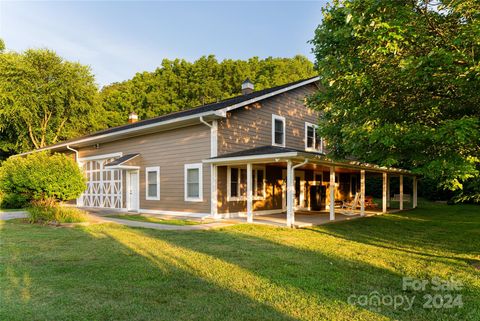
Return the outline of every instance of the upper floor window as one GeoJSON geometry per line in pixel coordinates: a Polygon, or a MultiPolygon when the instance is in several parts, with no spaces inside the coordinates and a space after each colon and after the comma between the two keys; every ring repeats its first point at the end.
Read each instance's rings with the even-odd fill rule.
{"type": "Polygon", "coordinates": [[[203,182],[202,163],[197,163],[195,164],[185,164],[184,185],[185,201],[203,201],[203,185],[202,180],[203,182]]]}
{"type": "Polygon", "coordinates": [[[146,179],[146,200],[159,200],[160,198],[160,168],[158,167],[147,167],[145,171],[146,179]]]}
{"type": "Polygon", "coordinates": [[[272,145],[278,146],[285,147],[285,117],[280,116],[276,115],[272,115],[272,145]]]}
{"type": "MultiPolygon", "coordinates": [[[[246,168],[242,167],[228,167],[227,180],[227,197],[229,201],[246,200],[247,192],[247,172],[246,168]]],[[[265,195],[265,190],[266,186],[265,179],[265,167],[261,166],[254,166],[252,170],[252,192],[254,200],[259,200],[264,199],[265,195]]]]}
{"type": "Polygon", "coordinates": [[[318,126],[307,122],[305,124],[305,149],[308,150],[323,152],[324,145],[324,141],[323,138],[318,135],[318,126]]]}

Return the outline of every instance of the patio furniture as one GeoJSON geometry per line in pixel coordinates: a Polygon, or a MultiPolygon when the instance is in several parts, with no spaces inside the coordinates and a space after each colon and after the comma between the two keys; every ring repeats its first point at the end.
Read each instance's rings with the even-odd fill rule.
{"type": "MultiPolygon", "coordinates": [[[[406,202],[410,202],[410,194],[403,194],[403,201],[406,202]]],[[[400,201],[400,194],[394,194],[394,195],[391,199],[391,201],[400,201]]]]}
{"type": "Polygon", "coordinates": [[[343,203],[341,209],[342,210],[341,214],[349,216],[357,215],[354,212],[354,210],[358,207],[359,203],[359,193],[356,193],[354,199],[351,201],[343,201],[343,203]]]}
{"type": "Polygon", "coordinates": [[[378,204],[374,202],[373,197],[371,196],[366,196],[365,199],[365,208],[374,209],[376,209],[378,206],[378,204]]]}

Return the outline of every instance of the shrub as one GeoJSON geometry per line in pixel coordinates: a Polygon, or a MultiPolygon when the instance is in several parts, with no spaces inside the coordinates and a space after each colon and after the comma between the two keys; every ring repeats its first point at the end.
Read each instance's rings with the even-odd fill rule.
{"type": "Polygon", "coordinates": [[[4,194],[1,196],[0,207],[0,208],[9,209],[20,209],[25,207],[28,205],[28,201],[26,197],[22,195],[14,194],[4,194]]]}
{"type": "Polygon", "coordinates": [[[50,155],[44,152],[40,152],[31,154],[25,157],[11,157],[3,163],[0,169],[0,189],[7,197],[20,203],[23,199],[27,202],[38,201],[50,199],[56,202],[72,200],[78,197],[86,189],[85,179],[80,169],[74,160],[62,154],[58,154],[50,155]]]}
{"type": "Polygon", "coordinates": [[[79,209],[71,207],[65,207],[58,204],[55,200],[51,199],[39,201],[33,201],[28,209],[30,223],[70,223],[83,222],[87,220],[86,213],[79,209]]]}

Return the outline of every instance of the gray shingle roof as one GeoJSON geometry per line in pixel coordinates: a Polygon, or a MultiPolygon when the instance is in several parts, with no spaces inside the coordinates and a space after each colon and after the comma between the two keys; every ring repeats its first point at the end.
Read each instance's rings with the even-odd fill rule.
{"type": "Polygon", "coordinates": [[[221,155],[210,159],[218,159],[249,156],[259,155],[263,155],[278,154],[294,152],[299,153],[317,155],[323,155],[325,154],[314,152],[310,152],[303,150],[284,147],[274,146],[262,146],[254,148],[240,151],[221,155]]]}
{"type": "Polygon", "coordinates": [[[128,154],[116,159],[113,161],[105,165],[105,167],[108,167],[120,165],[138,156],[139,154],[140,153],[136,153],[134,154],[128,154]]]}
{"type": "Polygon", "coordinates": [[[139,127],[154,123],[168,120],[202,113],[210,111],[215,111],[237,104],[274,92],[282,89],[317,77],[317,76],[306,79],[303,79],[298,81],[262,90],[256,91],[245,95],[241,95],[215,103],[208,104],[193,108],[156,117],[136,122],[137,123],[128,124],[107,129],[93,133],[81,138],[96,136],[132,128],[139,127]]]}

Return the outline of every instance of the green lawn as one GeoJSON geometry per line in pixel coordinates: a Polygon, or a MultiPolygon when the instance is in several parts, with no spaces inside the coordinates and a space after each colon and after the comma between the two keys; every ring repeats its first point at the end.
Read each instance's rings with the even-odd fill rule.
{"type": "Polygon", "coordinates": [[[164,219],[155,217],[147,216],[136,214],[127,214],[123,215],[121,214],[119,215],[109,215],[105,216],[108,217],[127,220],[133,221],[137,221],[153,223],[172,225],[184,226],[185,225],[196,225],[201,224],[200,222],[192,221],[193,220],[175,219],[164,219]]]}
{"type": "Polygon", "coordinates": [[[131,228],[114,224],[104,224],[73,228],[59,228],[26,224],[19,221],[0,222],[0,320],[292,320],[480,320],[480,271],[472,265],[480,263],[480,207],[420,204],[423,208],[400,214],[378,216],[327,225],[318,228],[293,230],[263,226],[239,225],[218,230],[198,231],[165,231],[131,228]],[[446,292],[402,290],[403,276],[425,279],[453,277],[464,285],[462,291],[446,292]],[[375,291],[383,297],[401,295],[415,298],[412,308],[408,311],[388,305],[368,307],[350,304],[349,298],[367,295],[375,291]],[[463,308],[423,308],[425,294],[462,296],[463,308]]]}

